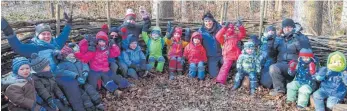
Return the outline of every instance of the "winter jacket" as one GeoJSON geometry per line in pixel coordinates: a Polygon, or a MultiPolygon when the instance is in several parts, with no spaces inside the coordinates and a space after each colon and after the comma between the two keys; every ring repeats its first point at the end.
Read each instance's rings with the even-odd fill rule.
{"type": "Polygon", "coordinates": [[[147,45],[148,50],[147,52],[150,57],[160,58],[158,57],[162,56],[162,50],[164,46],[165,42],[164,44],[164,41],[162,37],[160,37],[156,40],[153,39],[149,37],[148,33],[144,31],[142,31],[142,37],[145,42],[147,45]]]}
{"type": "Polygon", "coordinates": [[[222,51],[220,43],[217,41],[216,36],[217,33],[221,28],[222,27],[218,22],[214,21],[214,23],[213,28],[209,30],[204,27],[206,26],[201,26],[203,27],[199,28],[199,32],[201,33],[203,41],[202,42],[202,43],[205,48],[207,52],[207,56],[220,56],[222,55],[222,51]]]}
{"type": "Polygon", "coordinates": [[[311,49],[311,44],[310,46],[309,40],[306,36],[300,33],[291,33],[287,34],[282,37],[277,37],[274,44],[274,50],[277,56],[277,62],[288,62],[292,60],[297,60],[298,58],[299,50],[300,52],[301,48],[307,48],[311,49]]]}
{"type": "MultiPolygon", "coordinates": [[[[83,62],[85,63],[89,63],[90,67],[91,70],[98,71],[106,72],[110,70],[109,66],[109,62],[110,58],[114,58],[119,56],[120,55],[120,51],[119,47],[115,44],[114,44],[106,49],[104,50],[102,50],[98,47],[97,46],[96,51],[92,52],[88,50],[88,42],[86,39],[84,39],[79,42],[80,51],[79,53],[75,53],[76,58],[77,58],[83,62]]],[[[102,39],[106,41],[106,44],[108,44],[108,37],[104,35],[106,34],[103,32],[99,32],[96,36],[97,39],[102,39]],[[102,33],[104,34],[101,34],[102,33]]]]}
{"type": "Polygon", "coordinates": [[[346,95],[347,89],[346,91],[347,82],[346,63],[346,59],[343,53],[337,52],[330,54],[328,58],[327,65],[329,66],[331,60],[334,59],[340,59],[340,60],[342,63],[341,68],[336,68],[340,70],[332,69],[332,67],[322,67],[316,75],[315,79],[316,78],[319,81],[321,81],[320,88],[322,90],[330,93],[329,97],[330,96],[334,96],[337,97],[341,99],[346,95]],[[337,55],[341,57],[339,58],[331,58],[335,55],[337,55]]]}
{"type": "MultiPolygon", "coordinates": [[[[306,63],[301,59],[299,59],[299,61],[296,67],[296,68],[295,72],[293,72],[294,74],[291,75],[295,75],[295,76],[294,80],[298,82],[302,85],[306,84],[311,86],[311,88],[314,88],[315,82],[314,80],[313,82],[313,78],[309,71],[309,64],[311,63],[306,63]]],[[[290,74],[293,73],[289,70],[291,69],[288,69],[288,73],[290,74]]],[[[317,67],[318,67],[318,65],[316,65],[317,67]]],[[[313,61],[315,60],[310,60],[313,61]]],[[[315,68],[317,69],[319,68],[317,68],[315,68]]]]}
{"type": "Polygon", "coordinates": [[[134,36],[138,39],[136,40],[139,40],[139,35],[141,34],[143,25],[141,24],[135,24],[123,23],[119,28],[120,32],[120,36],[121,35],[123,40],[125,40],[129,34],[131,34],[136,35],[134,36]]]}
{"type": "Polygon", "coordinates": [[[15,79],[11,79],[11,81],[2,80],[2,84],[4,82],[9,84],[9,85],[6,89],[5,94],[8,98],[10,102],[8,104],[8,110],[11,111],[39,111],[41,107],[41,106],[36,103],[36,93],[35,89],[34,82],[31,77],[29,77],[26,79],[19,79],[19,78],[15,76],[11,76],[15,79]]]}
{"type": "Polygon", "coordinates": [[[42,50],[51,49],[56,49],[60,50],[65,44],[68,39],[71,30],[71,26],[69,25],[65,25],[61,34],[57,37],[56,38],[52,37],[51,43],[46,43],[43,41],[38,39],[38,37],[34,37],[29,43],[25,44],[21,43],[19,39],[17,38],[15,34],[8,38],[8,42],[16,54],[17,53],[22,56],[30,58],[32,53],[37,53],[42,50]]]}
{"type": "Polygon", "coordinates": [[[275,57],[273,48],[274,42],[276,37],[275,36],[273,37],[268,37],[262,36],[261,39],[260,51],[265,52],[266,56],[262,58],[269,58],[267,57],[273,58],[275,57]]]}
{"type": "Polygon", "coordinates": [[[77,74],[79,76],[81,76],[83,72],[89,72],[89,68],[88,64],[84,63],[80,62],[82,61],[77,60],[77,61],[73,63],[74,62],[66,61],[66,60],[58,64],[56,73],[58,74],[57,77],[61,77],[66,76],[73,78],[76,78],[77,74]]]}
{"type": "Polygon", "coordinates": [[[128,67],[132,64],[140,65],[142,60],[146,60],[146,58],[144,54],[141,50],[140,46],[138,46],[133,50],[129,48],[124,51],[122,51],[122,53],[120,57],[119,58],[119,59],[121,63],[125,63],[128,67]]]}
{"type": "Polygon", "coordinates": [[[239,27],[240,33],[237,34],[235,33],[233,28],[232,27],[229,33],[233,34],[232,35],[228,37],[227,37],[225,33],[227,32],[227,27],[224,27],[219,30],[216,36],[217,41],[223,46],[222,52],[223,58],[223,60],[237,60],[238,57],[241,53],[241,51],[239,47],[238,46],[238,42],[245,38],[246,34],[246,29],[242,26],[239,27]]]}
{"type": "Polygon", "coordinates": [[[46,103],[50,97],[51,98],[53,99],[56,98],[60,98],[64,97],[64,95],[60,88],[58,87],[57,83],[56,83],[52,73],[49,71],[45,72],[41,72],[33,73],[33,79],[35,82],[35,88],[37,92],[38,96],[40,96],[46,103]]]}
{"type": "Polygon", "coordinates": [[[246,49],[242,50],[242,53],[239,57],[237,61],[237,69],[240,70],[245,71],[247,73],[254,72],[259,73],[261,69],[260,61],[254,52],[254,54],[247,54],[245,50],[246,49]]]}
{"type": "Polygon", "coordinates": [[[168,50],[168,58],[170,59],[172,57],[182,57],[183,55],[184,48],[190,43],[182,40],[178,41],[176,41],[172,40],[165,37],[164,40],[167,46],[168,50]]]}
{"type": "Polygon", "coordinates": [[[196,38],[200,39],[201,42],[202,39],[201,34],[197,32],[196,33],[192,33],[194,34],[192,35],[190,43],[185,47],[183,56],[188,59],[189,64],[190,63],[194,63],[196,64],[202,61],[205,62],[207,62],[207,58],[205,49],[202,45],[201,43],[197,44],[195,44],[193,43],[193,39],[196,38]]]}

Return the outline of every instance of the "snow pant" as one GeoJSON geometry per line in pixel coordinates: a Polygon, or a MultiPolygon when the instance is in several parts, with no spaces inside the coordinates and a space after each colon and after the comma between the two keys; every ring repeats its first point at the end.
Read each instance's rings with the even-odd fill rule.
{"type": "Polygon", "coordinates": [[[226,60],[224,59],[223,63],[224,62],[222,66],[216,79],[216,82],[223,84],[225,84],[227,80],[228,75],[233,63],[235,60],[226,60]]]}
{"type": "Polygon", "coordinates": [[[117,74],[115,74],[109,71],[107,74],[109,78],[110,76],[112,80],[117,84],[119,88],[125,88],[129,87],[131,83],[125,78],[117,74]]]}
{"type": "Polygon", "coordinates": [[[261,71],[260,80],[260,84],[267,88],[271,88],[273,84],[272,78],[271,77],[269,71],[270,66],[273,64],[273,60],[270,58],[268,58],[266,59],[261,71]]]}
{"type": "Polygon", "coordinates": [[[293,80],[294,77],[290,76],[288,73],[288,67],[289,67],[287,63],[288,62],[278,62],[276,63],[271,65],[270,68],[269,72],[273,82],[273,86],[275,91],[278,92],[280,92],[285,93],[286,91],[285,83],[286,85],[287,81],[289,81],[293,80]]]}
{"type": "Polygon", "coordinates": [[[77,80],[70,77],[66,77],[66,76],[64,77],[58,77],[57,76],[56,81],[58,85],[62,90],[66,96],[67,99],[72,107],[73,110],[78,111],[85,111],[83,104],[82,98],[81,96],[82,94],[79,89],[79,84],[77,80]]]}
{"type": "MultiPolygon", "coordinates": [[[[54,102],[59,110],[60,111],[72,111],[72,109],[70,107],[66,106],[58,99],[53,99],[54,102]]],[[[39,104],[46,109],[48,111],[55,111],[57,110],[50,107],[49,106],[47,102],[43,102],[45,103],[39,104]]]]}
{"type": "Polygon", "coordinates": [[[310,95],[313,91],[313,89],[310,85],[306,84],[301,84],[297,81],[293,81],[287,84],[287,100],[285,101],[289,102],[293,102],[297,100],[297,105],[301,106],[302,107],[307,107],[307,106],[309,102],[310,95]]]}
{"type": "Polygon", "coordinates": [[[189,70],[189,77],[191,78],[195,78],[197,75],[199,80],[204,80],[205,74],[205,69],[204,62],[199,62],[198,64],[194,63],[190,63],[189,70]]]}
{"type": "Polygon", "coordinates": [[[160,72],[163,72],[164,62],[165,64],[165,58],[162,56],[157,57],[149,56],[149,63],[151,66],[152,67],[156,66],[155,65],[156,60],[158,62],[157,65],[156,70],[160,72]]]}
{"type": "Polygon", "coordinates": [[[250,72],[241,71],[237,72],[235,76],[235,80],[233,81],[235,81],[234,88],[239,88],[241,85],[242,81],[245,76],[249,76],[250,84],[250,88],[251,90],[255,90],[257,87],[257,77],[256,72],[250,72]]]}
{"type": "Polygon", "coordinates": [[[219,65],[222,64],[222,57],[220,56],[208,56],[208,61],[207,65],[208,67],[208,71],[210,75],[211,79],[212,78],[218,77],[217,76],[219,72],[219,65]]]}
{"type": "Polygon", "coordinates": [[[143,75],[139,73],[144,73],[144,71],[148,71],[153,67],[149,64],[148,63],[145,70],[137,71],[133,68],[129,68],[125,63],[121,62],[119,62],[120,69],[122,73],[123,76],[124,74],[124,78],[125,77],[129,76],[135,79],[139,79],[140,78],[138,77],[143,75]]]}
{"type": "Polygon", "coordinates": [[[101,97],[97,90],[92,86],[91,85],[86,83],[87,84],[81,85],[80,84],[80,88],[82,95],[83,102],[86,109],[94,109],[92,108],[90,107],[95,107],[93,106],[101,104],[101,97]]]}
{"type": "Polygon", "coordinates": [[[182,74],[183,69],[183,65],[184,59],[183,61],[181,57],[170,57],[169,66],[170,78],[174,79],[173,78],[175,75],[176,77],[176,72],[180,74],[182,74]]]}
{"type": "Polygon", "coordinates": [[[341,102],[345,96],[346,94],[346,92],[343,93],[343,95],[339,95],[333,94],[331,93],[335,91],[328,90],[330,91],[326,90],[322,89],[324,88],[319,88],[318,90],[313,93],[313,97],[315,106],[315,110],[318,111],[325,111],[325,107],[324,100],[327,99],[327,109],[328,107],[331,111],[333,107],[333,106],[341,102]]]}
{"type": "Polygon", "coordinates": [[[94,87],[95,88],[97,88],[98,80],[100,80],[101,78],[103,86],[108,90],[106,91],[113,92],[118,88],[118,86],[111,78],[113,78],[110,76],[115,75],[117,74],[113,74],[111,70],[110,70],[107,72],[96,71],[90,70],[88,77],[88,82],[86,83],[88,83],[94,87]]]}
{"type": "Polygon", "coordinates": [[[113,74],[117,74],[117,71],[119,67],[117,63],[115,62],[110,62],[110,68],[113,74]]]}

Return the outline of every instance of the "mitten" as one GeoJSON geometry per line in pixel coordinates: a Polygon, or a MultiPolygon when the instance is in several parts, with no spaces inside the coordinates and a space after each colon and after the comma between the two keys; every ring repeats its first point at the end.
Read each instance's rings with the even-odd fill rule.
{"type": "Polygon", "coordinates": [[[311,62],[309,65],[309,71],[311,75],[314,75],[316,72],[316,66],[314,62],[311,62]]]}
{"type": "Polygon", "coordinates": [[[2,18],[1,19],[1,29],[3,32],[5,36],[9,36],[14,34],[14,32],[12,28],[10,26],[6,19],[2,18]]]}
{"type": "Polygon", "coordinates": [[[66,12],[64,12],[64,18],[67,24],[73,25],[72,24],[72,14],[71,12],[70,17],[68,16],[66,12]]]}
{"type": "Polygon", "coordinates": [[[55,109],[57,109],[57,107],[53,99],[51,98],[50,97],[47,101],[50,108],[55,109]]]}

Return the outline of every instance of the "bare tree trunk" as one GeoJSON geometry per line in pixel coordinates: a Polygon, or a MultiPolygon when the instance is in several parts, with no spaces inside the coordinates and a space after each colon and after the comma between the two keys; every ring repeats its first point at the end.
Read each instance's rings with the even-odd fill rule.
{"type": "Polygon", "coordinates": [[[306,25],[304,21],[307,19],[306,16],[305,12],[306,12],[305,8],[305,4],[304,1],[298,0],[299,1],[295,1],[294,12],[293,20],[296,22],[300,23],[301,25],[304,29],[305,32],[307,30],[305,30],[307,26],[306,25]]]}
{"type": "Polygon", "coordinates": [[[106,5],[107,19],[107,23],[110,31],[111,27],[111,23],[110,12],[110,3],[109,2],[111,1],[106,1],[106,5]]]}
{"type": "Polygon", "coordinates": [[[51,17],[54,18],[55,17],[54,8],[54,2],[52,0],[50,3],[51,13],[51,17]]]}
{"type": "Polygon", "coordinates": [[[295,1],[294,16],[294,18],[295,22],[299,22],[302,26],[304,28],[304,32],[309,33],[316,35],[321,35],[322,31],[322,26],[323,18],[322,20],[323,6],[323,1],[295,1]]]}
{"type": "Polygon", "coordinates": [[[263,26],[264,14],[264,2],[266,1],[262,0],[261,0],[260,7],[260,20],[259,33],[258,35],[260,38],[263,31],[261,30],[263,30],[263,26]]]}
{"type": "Polygon", "coordinates": [[[345,29],[346,33],[347,31],[347,0],[344,0],[343,3],[343,9],[341,17],[340,28],[341,29],[345,29]]]}
{"type": "Polygon", "coordinates": [[[174,17],[173,2],[174,1],[163,1],[155,0],[153,1],[152,12],[152,18],[157,18],[157,20],[160,18],[170,18],[174,17]]]}
{"type": "Polygon", "coordinates": [[[60,6],[58,2],[56,5],[56,17],[55,15],[56,19],[56,35],[59,35],[60,33],[60,6]]]}
{"type": "Polygon", "coordinates": [[[278,17],[282,17],[282,0],[278,0],[277,13],[278,17]]]}
{"type": "Polygon", "coordinates": [[[187,7],[186,4],[187,6],[187,1],[185,0],[181,0],[181,20],[184,22],[188,22],[188,18],[186,17],[188,17],[187,13],[188,13],[187,7]]]}

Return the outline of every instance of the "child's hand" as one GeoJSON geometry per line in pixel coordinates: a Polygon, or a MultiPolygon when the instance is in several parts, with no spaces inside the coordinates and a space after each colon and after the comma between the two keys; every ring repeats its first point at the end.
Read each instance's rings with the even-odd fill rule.
{"type": "Polygon", "coordinates": [[[311,75],[314,75],[316,72],[316,64],[315,66],[314,62],[311,62],[309,65],[309,71],[311,75]]]}
{"type": "Polygon", "coordinates": [[[297,63],[296,64],[295,60],[291,60],[288,64],[289,64],[289,67],[290,71],[295,71],[297,63]]]}

